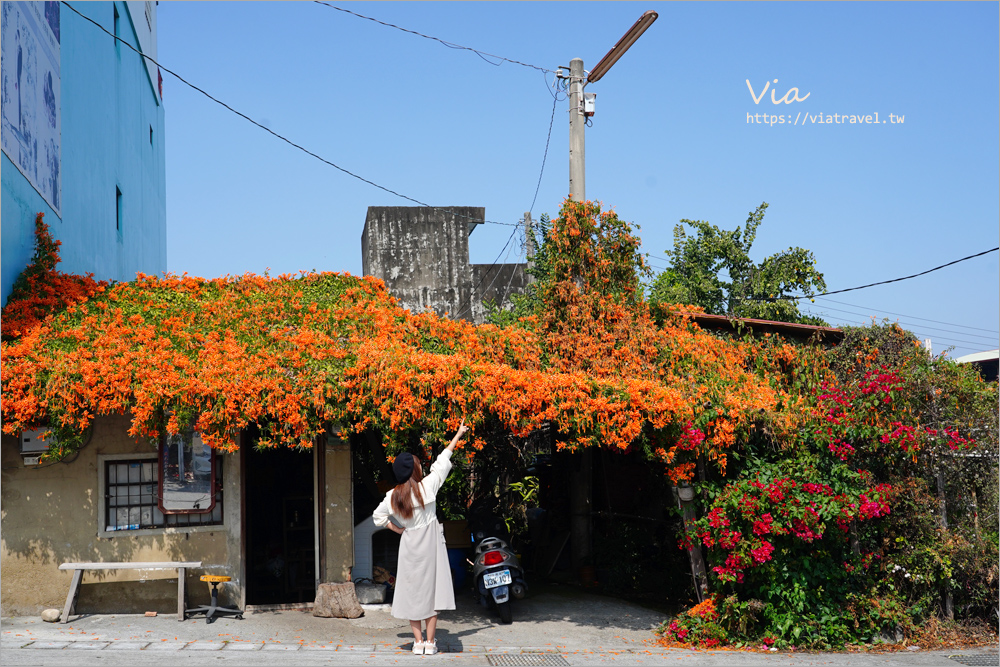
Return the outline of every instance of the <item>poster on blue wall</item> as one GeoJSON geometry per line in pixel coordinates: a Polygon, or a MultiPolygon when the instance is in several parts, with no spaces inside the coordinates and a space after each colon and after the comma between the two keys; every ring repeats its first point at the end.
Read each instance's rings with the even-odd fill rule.
{"type": "Polygon", "coordinates": [[[2,116],[2,150],[60,218],[61,216],[60,30],[58,2],[2,2],[2,116]]]}

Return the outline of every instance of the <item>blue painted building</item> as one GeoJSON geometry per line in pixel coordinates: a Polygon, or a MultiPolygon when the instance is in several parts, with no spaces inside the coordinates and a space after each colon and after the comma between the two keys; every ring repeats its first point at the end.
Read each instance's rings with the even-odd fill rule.
{"type": "Polygon", "coordinates": [[[166,215],[163,84],[157,67],[111,36],[156,59],[156,2],[71,2],[73,9],[58,2],[2,2],[2,211],[2,266],[0,302],[5,303],[15,279],[29,262],[34,250],[34,219],[42,211],[54,237],[62,241],[60,270],[76,274],[93,273],[95,278],[120,281],[134,280],[137,272],[156,274],[166,271],[166,215]]]}

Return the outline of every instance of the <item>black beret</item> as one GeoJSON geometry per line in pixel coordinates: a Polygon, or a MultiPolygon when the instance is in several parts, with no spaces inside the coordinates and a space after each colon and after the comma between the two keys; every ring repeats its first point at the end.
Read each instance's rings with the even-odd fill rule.
{"type": "Polygon", "coordinates": [[[395,459],[392,466],[394,474],[398,483],[406,482],[411,476],[414,468],[414,458],[412,454],[405,452],[398,455],[395,459]]]}

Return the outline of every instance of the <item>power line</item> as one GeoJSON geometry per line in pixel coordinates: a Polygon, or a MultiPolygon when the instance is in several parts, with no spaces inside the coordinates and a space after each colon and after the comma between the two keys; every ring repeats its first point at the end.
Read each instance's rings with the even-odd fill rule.
{"type": "Polygon", "coordinates": [[[554,97],[553,104],[545,147],[540,172],[533,199],[528,213],[532,213],[536,202],[544,171],[550,142],[551,135],[558,98],[554,97]]]}
{"type": "Polygon", "coordinates": [[[510,223],[476,219],[466,215],[440,207],[431,205],[376,183],[332,162],[277,133],[191,83],[175,72],[165,67],[152,58],[138,50],[126,41],[110,32],[94,20],[82,14],[68,3],[63,0],[62,4],[87,21],[98,27],[103,32],[133,51],[141,57],[151,62],[186,85],[254,125],[299,150],[336,169],[352,177],[383,191],[424,207],[440,210],[477,223],[485,223],[516,227],[517,223],[510,223]]]}
{"type": "MultiPolygon", "coordinates": [[[[512,231],[510,236],[492,264],[483,272],[479,282],[470,294],[470,301],[468,305],[459,312],[456,318],[461,319],[466,313],[471,315],[473,306],[473,300],[477,299],[476,295],[485,280],[486,276],[490,269],[497,266],[502,255],[507,251],[507,256],[505,259],[509,258],[510,251],[507,250],[514,238],[519,228],[515,227],[512,231]]],[[[492,288],[501,272],[497,271],[486,291],[492,288]]],[[[521,220],[517,225],[524,224],[521,220]]]]}
{"type": "Polygon", "coordinates": [[[947,267],[968,260],[1000,250],[1000,246],[950,262],[919,273],[890,280],[882,281],[860,286],[810,295],[793,296],[783,297],[753,297],[748,300],[765,301],[771,302],[782,300],[792,300],[807,299],[858,290],[880,285],[892,283],[906,280],[921,276],[947,267]]]}
{"type": "MultiPolygon", "coordinates": [[[[976,342],[941,336],[934,336],[929,336],[933,340],[941,340],[967,344],[973,347],[955,346],[976,351],[980,351],[985,344],[976,342]]],[[[867,326],[870,322],[859,322],[856,320],[841,317],[829,319],[836,319],[856,325],[861,326],[867,326]]],[[[823,312],[817,312],[810,310],[803,311],[807,314],[819,316],[828,316],[828,314],[823,312]]],[[[917,329],[916,331],[910,330],[915,336],[923,329],[917,329]]]]}
{"type": "MultiPolygon", "coordinates": [[[[941,331],[961,335],[966,335],[993,341],[997,341],[997,336],[987,336],[979,334],[974,334],[966,332],[947,329],[943,329],[936,327],[916,324],[899,320],[900,324],[916,327],[922,330],[941,331]]],[[[866,314],[857,312],[835,308],[828,306],[823,306],[828,310],[862,316],[867,316],[866,314]]]]}
{"type": "Polygon", "coordinates": [[[439,38],[408,29],[386,22],[346,9],[323,2],[319,0],[314,0],[315,3],[363,19],[410,34],[437,42],[449,48],[470,51],[476,54],[485,61],[494,66],[499,66],[506,62],[534,69],[548,73],[554,72],[546,68],[491,54],[469,47],[449,42],[439,38]],[[502,61],[495,64],[487,60],[487,56],[502,61]]]}
{"type": "Polygon", "coordinates": [[[668,263],[672,260],[670,260],[666,258],[651,254],[653,253],[645,253],[647,257],[649,257],[661,260],[668,263]]]}
{"type": "MultiPolygon", "coordinates": [[[[894,312],[881,309],[871,309],[883,313],[918,320],[940,324],[945,324],[951,326],[956,326],[961,328],[977,330],[1000,335],[1000,331],[986,329],[964,325],[924,318],[894,312]]],[[[847,303],[829,299],[823,298],[820,300],[856,308],[866,309],[867,307],[860,305],[847,303]]]]}
{"type": "MultiPolygon", "coordinates": [[[[500,301],[497,307],[500,310],[502,310],[506,296],[509,295],[511,285],[516,274],[514,270],[511,270],[511,275],[508,281],[508,283],[504,291],[500,296],[500,301]]],[[[499,274],[499,270],[497,273],[499,274]]]]}

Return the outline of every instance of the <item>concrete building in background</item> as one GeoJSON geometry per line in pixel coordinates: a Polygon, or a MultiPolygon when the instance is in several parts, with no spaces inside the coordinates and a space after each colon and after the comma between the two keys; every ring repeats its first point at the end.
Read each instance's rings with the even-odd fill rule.
{"type": "MultiPolygon", "coordinates": [[[[2,265],[0,273],[0,302],[5,303],[13,283],[34,254],[34,217],[42,211],[54,237],[62,242],[60,270],[74,274],[93,273],[97,279],[132,280],[139,271],[153,275],[166,271],[166,219],[164,121],[161,78],[157,67],[60,2],[4,2],[2,6],[2,109],[2,265]]],[[[156,58],[156,2],[89,2],[72,4],[76,10],[142,52],[156,58]]]]}
{"type": "Polygon", "coordinates": [[[433,311],[439,315],[481,323],[485,320],[488,302],[509,308],[511,294],[522,292],[527,283],[526,264],[469,264],[469,236],[485,217],[485,207],[369,207],[362,236],[363,273],[382,279],[390,293],[398,299],[403,307],[413,312],[433,311]]]}

